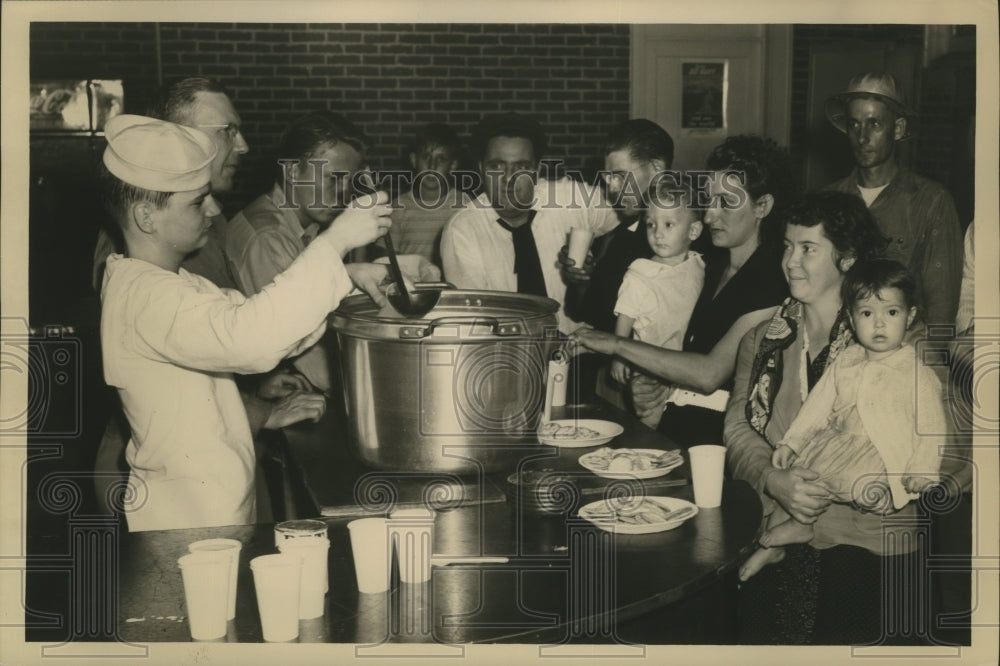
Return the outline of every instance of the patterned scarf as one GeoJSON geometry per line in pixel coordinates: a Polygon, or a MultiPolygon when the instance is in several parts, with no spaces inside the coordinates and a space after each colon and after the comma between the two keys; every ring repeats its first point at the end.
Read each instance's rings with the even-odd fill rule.
{"type": "MultiPolygon", "coordinates": [[[[772,318],[754,360],[750,376],[748,397],[745,409],[747,421],[756,432],[766,439],[765,430],[770,420],[774,400],[781,387],[783,372],[783,353],[796,339],[804,308],[802,303],[789,296],[772,318]]],[[[853,341],[853,333],[849,325],[846,309],[841,307],[831,330],[827,346],[807,368],[809,389],[822,374],[826,366],[836,358],[839,353],[853,341]]]]}

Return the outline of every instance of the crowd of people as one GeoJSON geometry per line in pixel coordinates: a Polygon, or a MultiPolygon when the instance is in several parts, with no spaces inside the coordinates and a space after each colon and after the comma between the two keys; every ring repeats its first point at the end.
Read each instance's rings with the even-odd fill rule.
{"type": "Polygon", "coordinates": [[[213,196],[230,191],[242,155],[250,150],[232,100],[218,83],[194,77],[169,86],[147,116],[122,115],[108,121],[102,176],[113,225],[101,232],[95,253],[94,281],[102,296],[102,347],[106,382],[117,389],[126,421],[112,420],[102,443],[98,467],[126,470],[134,487],[124,506],[129,529],[142,530],[249,523],[256,519],[257,432],[322,416],[331,386],[322,338],[327,314],[356,287],[384,306],[387,271],[380,237],[390,230],[408,280],[543,296],[558,302],[558,328],[579,346],[575,399],[597,394],[626,408],[682,446],[725,443],[729,475],[756,488],[766,513],[757,549],[740,568],[741,639],[752,643],[870,643],[880,638],[884,574],[902,579],[916,565],[915,498],[941,481],[949,413],[942,406],[942,383],[913,350],[929,325],[971,326],[962,265],[972,263],[971,225],[963,252],[962,228],[947,190],[900,165],[897,144],[909,138],[910,110],[890,74],[865,73],[827,102],[827,118],[847,138],[856,166],[850,174],[818,192],[801,193],[788,152],[770,139],[748,135],[727,137],[696,173],[673,172],[674,139],[654,122],[638,118],[619,123],[607,134],[599,183],[586,183],[540,166],[547,140],[540,124],[520,114],[489,115],[476,127],[469,148],[479,171],[472,181],[456,177],[463,144],[453,129],[436,123],[421,129],[409,147],[409,185],[387,194],[369,162],[370,141],[354,123],[336,112],[313,112],[291,123],[274,146],[274,185],[227,221],[213,196]],[[595,242],[581,265],[567,257],[567,236],[574,227],[594,233],[595,242]]]}

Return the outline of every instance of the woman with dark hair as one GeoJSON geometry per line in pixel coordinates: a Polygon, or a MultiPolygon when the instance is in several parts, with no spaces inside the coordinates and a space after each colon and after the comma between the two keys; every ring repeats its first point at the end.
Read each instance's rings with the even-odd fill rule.
{"type": "MultiPolygon", "coordinates": [[[[574,336],[584,346],[599,353],[612,354],[632,364],[639,371],[632,380],[633,401],[641,418],[663,408],[673,389],[664,386],[651,376],[706,395],[726,386],[733,373],[739,340],[752,326],[768,318],[789,292],[780,268],[780,239],[784,214],[798,196],[789,156],[773,140],[751,135],[731,136],[713,150],[706,163],[712,175],[707,184],[708,205],[703,219],[713,245],[721,251],[706,258],[705,283],[686,332],[683,351],[673,351],[592,330],[580,330],[574,336]]],[[[674,405],[669,406],[658,428],[683,446],[721,442],[723,419],[719,411],[691,405],[674,405]]]]}
{"type": "Polygon", "coordinates": [[[883,639],[882,599],[890,599],[906,622],[915,621],[912,610],[885,595],[905,589],[908,600],[921,596],[903,576],[919,570],[913,551],[917,544],[915,505],[911,503],[889,517],[859,510],[850,504],[832,503],[830,491],[818,481],[818,473],[806,468],[779,469],[771,465],[773,445],[781,441],[811,390],[826,370],[854,340],[840,293],[844,275],[854,262],[878,256],[886,245],[865,205],[853,196],[833,191],[809,195],[788,217],[782,266],[792,293],[770,320],[757,325],[741,342],[734,385],[725,420],[725,440],[729,470],[734,478],[749,482],[760,493],[767,515],[777,504],[795,520],[813,526],[814,536],[810,543],[789,545],[784,559],[743,583],[740,594],[740,642],[765,643],[862,644],[883,639]]]}

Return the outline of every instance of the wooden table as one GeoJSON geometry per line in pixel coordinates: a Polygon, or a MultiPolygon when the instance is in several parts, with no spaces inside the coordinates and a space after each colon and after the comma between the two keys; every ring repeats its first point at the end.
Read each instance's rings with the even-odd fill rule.
{"type": "MultiPolygon", "coordinates": [[[[288,431],[291,454],[320,513],[326,514],[331,542],[329,565],[330,588],[324,618],[300,623],[300,642],[340,642],[370,644],[375,652],[400,643],[425,643],[447,656],[449,650],[462,643],[617,643],[616,626],[691,597],[733,570],[750,549],[761,521],[761,504],[755,492],[744,482],[725,482],[722,508],[703,510],[675,530],[649,535],[610,534],[571,514],[542,516],[506,502],[502,475],[459,480],[458,485],[442,483],[447,475],[395,475],[366,469],[352,462],[344,447],[334,440],[336,423],[327,420],[288,431]],[[434,554],[507,556],[509,563],[435,567],[430,583],[415,585],[395,582],[390,593],[358,594],[346,523],[357,517],[384,513],[392,507],[428,498],[439,510],[435,526],[434,554]],[[382,478],[384,485],[364,485],[382,478]]],[[[272,525],[259,525],[127,534],[120,539],[122,600],[118,628],[122,639],[134,641],[188,641],[181,577],[175,561],[193,540],[215,537],[235,538],[242,541],[236,619],[230,623],[229,641],[250,642],[262,640],[249,561],[254,556],[275,552],[272,525]]],[[[579,466],[576,459],[589,449],[557,449],[538,445],[522,463],[525,467],[563,470],[579,481],[581,503],[600,499],[608,485],[579,466]]],[[[640,448],[671,448],[669,441],[606,404],[589,408],[587,416],[623,421],[627,431],[609,446],[640,448]]],[[[662,479],[646,481],[645,492],[693,500],[685,465],[662,479]]],[[[664,629],[662,643],[690,642],[664,629]]]]}

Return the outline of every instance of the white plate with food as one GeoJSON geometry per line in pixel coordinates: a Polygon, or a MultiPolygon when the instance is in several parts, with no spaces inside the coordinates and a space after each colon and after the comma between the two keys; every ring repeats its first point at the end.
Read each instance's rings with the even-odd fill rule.
{"type": "Polygon", "coordinates": [[[678,450],[666,451],[654,449],[613,449],[607,447],[585,454],[579,458],[579,463],[587,469],[602,477],[614,479],[648,479],[662,476],[683,464],[683,457],[678,450]]]}
{"type": "Polygon", "coordinates": [[[539,428],[537,434],[538,438],[541,443],[559,447],[579,448],[597,446],[605,444],[622,433],[624,429],[621,425],[609,421],[593,419],[565,419],[545,422],[539,428]]]}
{"type": "Polygon", "coordinates": [[[647,534],[666,531],[676,528],[699,512],[695,504],[681,499],[669,497],[635,496],[619,498],[605,499],[587,504],[579,509],[579,516],[593,523],[600,528],[606,531],[624,534],[647,534]]]}

